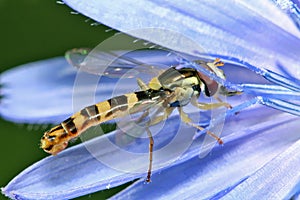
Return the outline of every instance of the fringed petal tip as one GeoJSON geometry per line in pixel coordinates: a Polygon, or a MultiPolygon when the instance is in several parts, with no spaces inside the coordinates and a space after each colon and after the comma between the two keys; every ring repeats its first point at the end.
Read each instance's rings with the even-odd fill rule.
{"type": "Polygon", "coordinates": [[[1,74],[1,93],[2,97],[0,105],[0,113],[2,118],[22,123],[38,123],[53,122],[57,121],[53,117],[65,116],[65,113],[71,113],[70,107],[71,99],[63,98],[68,91],[72,91],[72,85],[67,83],[71,83],[75,76],[75,70],[72,69],[63,57],[59,57],[26,64],[20,66],[12,69],[1,74]],[[47,106],[51,106],[52,110],[48,110],[47,106]]]}
{"type": "Polygon", "coordinates": [[[9,191],[4,187],[1,188],[1,193],[6,197],[13,200],[25,200],[28,198],[25,198],[22,196],[14,193],[14,191],[9,191]]]}

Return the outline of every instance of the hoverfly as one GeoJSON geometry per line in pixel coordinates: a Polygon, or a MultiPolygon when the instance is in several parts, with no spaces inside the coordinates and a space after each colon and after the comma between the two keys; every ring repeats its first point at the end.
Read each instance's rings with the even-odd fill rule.
{"type": "MultiPolygon", "coordinates": [[[[150,183],[152,164],[153,145],[154,143],[151,132],[148,127],[155,125],[167,119],[175,108],[178,110],[181,120],[186,123],[200,130],[205,129],[192,122],[192,121],[182,108],[190,103],[201,110],[209,110],[221,107],[231,108],[231,105],[221,100],[218,96],[220,94],[230,96],[238,93],[234,91],[227,91],[224,87],[205,75],[192,68],[181,67],[174,65],[165,70],[160,72],[158,76],[153,77],[148,84],[144,83],[139,77],[136,82],[141,90],[118,96],[112,98],[84,108],[45,133],[41,140],[41,148],[48,153],[55,155],[66,148],[70,140],[77,137],[90,127],[98,125],[104,122],[130,114],[141,112],[143,118],[147,117],[149,109],[154,106],[158,106],[162,109],[156,114],[152,120],[147,122],[146,129],[149,139],[149,162],[148,173],[146,181],[150,183]],[[214,103],[205,103],[197,102],[201,92],[208,97],[213,97],[218,101],[214,103]]],[[[116,62],[107,68],[107,70],[102,72],[97,71],[97,62],[93,60],[94,66],[84,63],[84,57],[90,52],[86,49],[74,49],[66,53],[68,60],[72,65],[90,73],[112,76],[127,68],[131,65],[137,65],[136,70],[149,70],[152,66],[146,65],[134,59],[124,56],[119,57],[113,53],[98,52],[96,60],[109,57],[115,57],[116,62]]],[[[225,79],[224,72],[219,68],[225,64],[216,58],[213,62],[207,62],[200,60],[193,61],[209,70],[220,78],[225,79]]],[[[219,137],[208,130],[206,133],[217,140],[219,144],[223,143],[219,137]]]]}

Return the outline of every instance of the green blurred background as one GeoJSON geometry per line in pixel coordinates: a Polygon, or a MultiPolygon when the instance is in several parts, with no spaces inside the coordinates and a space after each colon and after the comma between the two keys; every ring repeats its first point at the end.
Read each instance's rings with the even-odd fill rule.
{"type": "MultiPolygon", "coordinates": [[[[114,32],[105,32],[108,28],[102,25],[96,26],[91,26],[92,20],[86,22],[87,18],[81,15],[71,14],[72,10],[65,5],[60,5],[54,0],[23,0],[18,1],[4,0],[0,0],[0,42],[1,46],[0,63],[0,73],[4,71],[19,65],[30,62],[63,55],[66,51],[75,47],[93,47],[106,38],[112,35],[114,32]]],[[[40,128],[41,126],[11,123],[0,118],[1,137],[0,154],[1,159],[0,170],[0,187],[4,187],[8,182],[20,172],[35,162],[47,156],[49,156],[38,147],[40,138],[44,130],[40,128]]],[[[79,199],[105,199],[126,186],[122,186],[108,191],[101,191],[97,193],[78,198],[79,199]]],[[[7,198],[0,194],[0,199],[7,199],[7,198]]]]}

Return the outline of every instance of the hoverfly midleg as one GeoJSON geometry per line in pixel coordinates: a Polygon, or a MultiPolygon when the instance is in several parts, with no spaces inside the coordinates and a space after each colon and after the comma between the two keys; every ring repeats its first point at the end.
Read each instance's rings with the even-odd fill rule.
{"type": "MultiPolygon", "coordinates": [[[[159,105],[163,114],[154,116],[152,120],[147,123],[146,129],[149,139],[149,162],[148,173],[146,181],[150,183],[152,166],[152,158],[154,141],[151,133],[148,127],[159,123],[164,120],[166,120],[176,107],[182,121],[200,130],[205,129],[192,122],[188,115],[181,109],[189,103],[202,110],[209,110],[221,107],[231,108],[230,104],[223,102],[218,98],[218,94],[229,95],[233,95],[238,93],[228,91],[222,86],[205,75],[192,68],[177,68],[176,66],[169,68],[150,80],[148,84],[144,83],[141,79],[137,79],[140,91],[117,96],[105,101],[84,108],[45,133],[41,140],[41,147],[47,152],[54,155],[65,149],[71,139],[77,137],[87,129],[91,127],[116,118],[129,114],[143,112],[143,118],[147,116],[149,109],[153,106],[159,105]],[[207,97],[214,97],[219,102],[213,103],[204,103],[198,102],[198,97],[202,91],[207,97]]],[[[225,79],[225,75],[219,67],[224,65],[219,59],[211,63],[202,61],[195,61],[211,71],[221,78],[225,79]]],[[[213,137],[221,144],[223,143],[219,137],[208,130],[207,134],[213,137]]]]}

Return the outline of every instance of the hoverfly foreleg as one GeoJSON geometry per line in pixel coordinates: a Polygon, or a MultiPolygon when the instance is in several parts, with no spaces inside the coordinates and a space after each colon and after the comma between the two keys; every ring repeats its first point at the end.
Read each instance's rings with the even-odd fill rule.
{"type": "Polygon", "coordinates": [[[218,102],[220,100],[220,102],[216,103],[203,103],[197,102],[197,99],[196,98],[192,98],[191,100],[191,104],[196,107],[202,110],[210,110],[221,107],[231,108],[233,107],[229,104],[225,102],[224,103],[221,99],[218,100],[217,98],[218,102]]]}
{"type": "Polygon", "coordinates": [[[223,105],[228,109],[232,109],[232,106],[229,104],[224,102],[217,96],[213,98],[215,98],[219,103],[224,103],[227,105],[223,105]]]}
{"type": "MultiPolygon", "coordinates": [[[[187,114],[183,111],[182,107],[178,107],[178,110],[182,121],[189,125],[194,127],[201,131],[205,129],[204,128],[193,123],[192,121],[187,114]]],[[[219,144],[223,144],[223,143],[222,139],[213,133],[209,131],[206,131],[206,134],[210,135],[212,137],[217,140],[217,141],[219,144]]]]}
{"type": "MultiPolygon", "coordinates": [[[[150,131],[148,123],[147,124],[145,128],[146,129],[149,140],[149,163],[147,177],[146,182],[151,182],[152,163],[153,157],[153,148],[154,142],[151,131],[150,131]]],[[[137,123],[138,123],[142,122],[145,118],[149,116],[149,109],[145,110],[144,112],[139,118],[136,122],[137,123]]]]}

